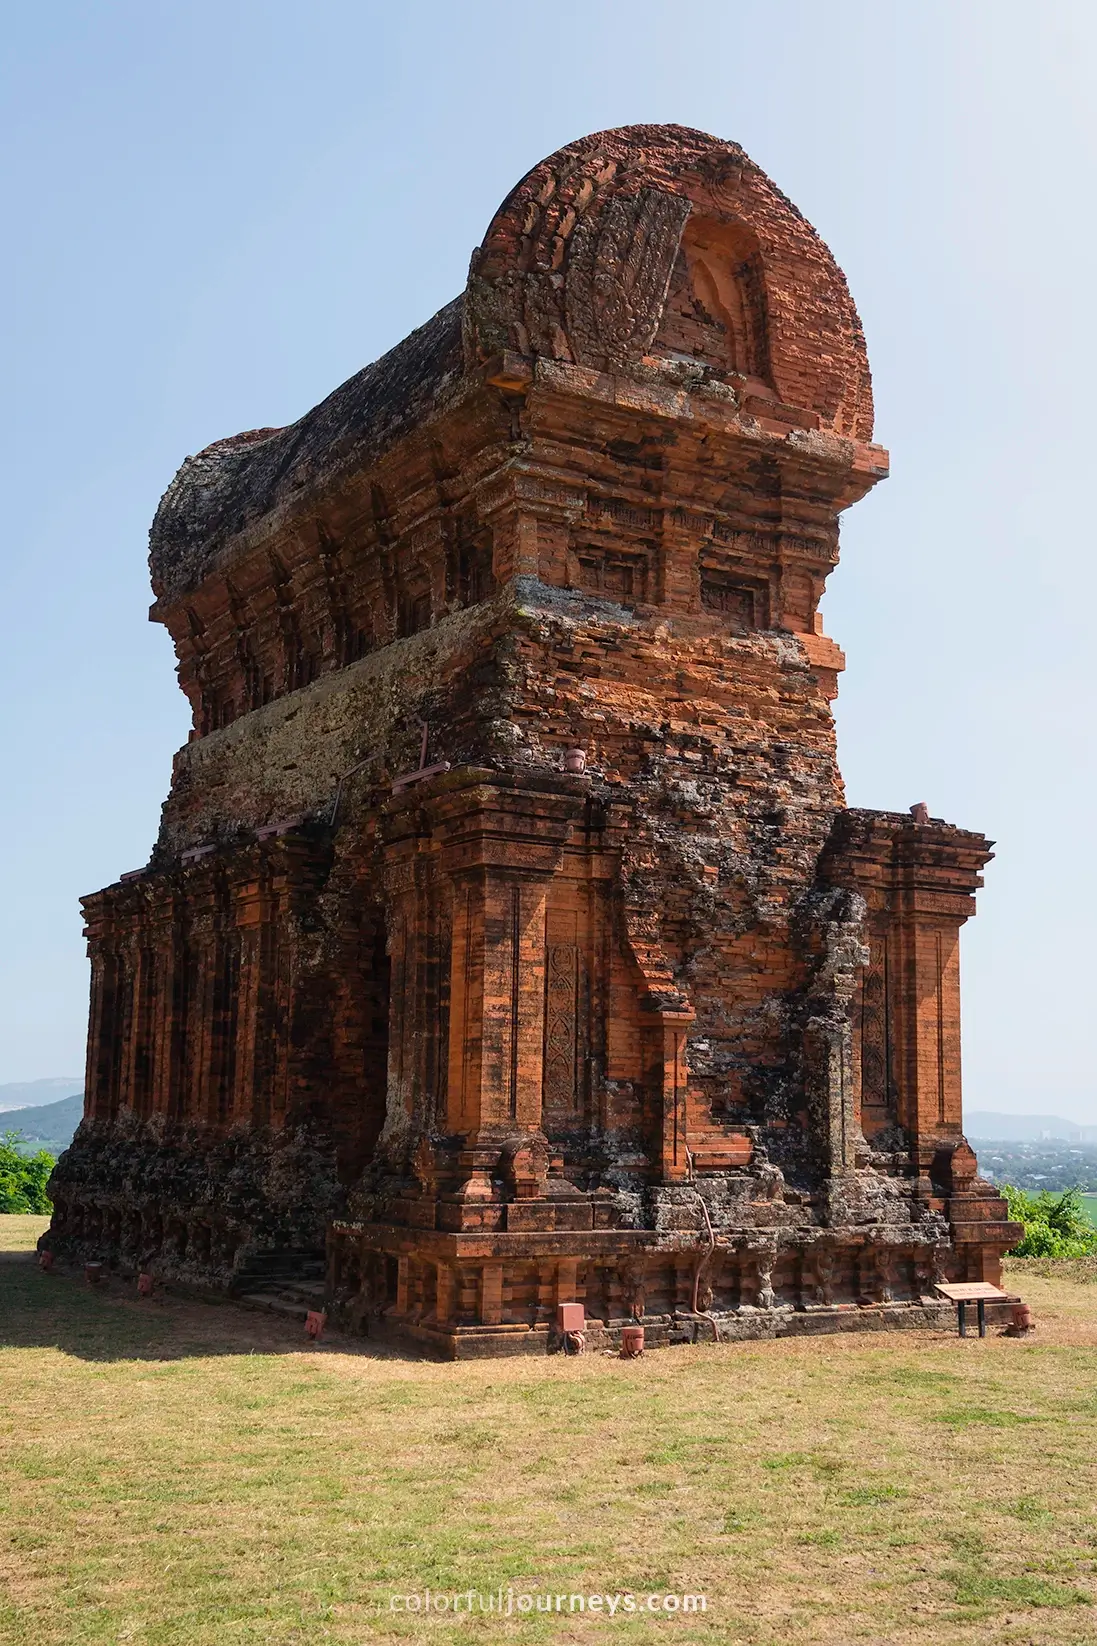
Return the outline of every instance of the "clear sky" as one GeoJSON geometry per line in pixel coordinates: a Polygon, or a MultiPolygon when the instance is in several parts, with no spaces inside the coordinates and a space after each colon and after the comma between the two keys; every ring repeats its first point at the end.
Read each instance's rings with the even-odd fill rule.
{"type": "Polygon", "coordinates": [[[262,0],[57,0],[7,11],[2,78],[7,244],[0,268],[4,329],[2,637],[0,1084],[82,1070],[87,983],[77,899],[146,860],[186,719],[166,633],[147,624],[146,531],[159,498],[183,456],[237,430],[288,423],[456,294],[493,209],[528,167],[576,135],[629,122],[680,121],[740,142],[816,225],[845,269],[865,324],[876,389],[878,438],[892,449],[893,477],[845,518],[842,561],[824,601],[827,627],[848,653],[837,718],[850,803],[903,810],[913,802],[998,841],[977,919],[964,930],[967,1106],[1097,1119],[1094,1073],[1093,478],[1097,382],[1093,321],[1097,10],[1088,0],[921,0],[915,5],[818,0],[556,0],[555,4],[262,0]]]}

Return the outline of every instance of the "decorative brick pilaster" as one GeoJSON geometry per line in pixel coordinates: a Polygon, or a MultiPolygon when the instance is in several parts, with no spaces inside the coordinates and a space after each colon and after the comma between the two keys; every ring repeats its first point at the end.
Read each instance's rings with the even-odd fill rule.
{"type": "Polygon", "coordinates": [[[920,823],[899,814],[852,810],[838,814],[823,861],[823,876],[833,884],[849,886],[865,897],[870,953],[853,1008],[858,1115],[871,1113],[875,1125],[892,1120],[907,1131],[914,1163],[925,1176],[942,1150],[956,1147],[962,1139],[959,972],[959,930],[974,911],[974,892],[982,883],[980,872],[992,854],[985,837],[935,821],[920,823]]]}

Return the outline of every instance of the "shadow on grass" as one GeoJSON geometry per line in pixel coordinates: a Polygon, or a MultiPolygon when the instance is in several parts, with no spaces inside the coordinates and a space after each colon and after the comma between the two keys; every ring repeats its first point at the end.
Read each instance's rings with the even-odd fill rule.
{"type": "Polygon", "coordinates": [[[109,1362],[132,1360],[164,1361],[198,1357],[224,1356],[339,1353],[394,1360],[413,1360],[419,1357],[386,1344],[373,1344],[369,1340],[331,1335],[315,1346],[307,1339],[301,1324],[227,1302],[199,1300],[160,1291],[149,1299],[137,1297],[134,1281],[111,1275],[93,1289],[86,1284],[80,1271],[41,1272],[34,1251],[0,1252],[0,1349],[53,1349],[85,1361],[109,1362]]]}

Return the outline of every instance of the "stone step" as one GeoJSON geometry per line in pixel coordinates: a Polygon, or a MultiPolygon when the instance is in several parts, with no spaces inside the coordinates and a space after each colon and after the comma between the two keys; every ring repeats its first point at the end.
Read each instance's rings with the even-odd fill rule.
{"type": "Polygon", "coordinates": [[[303,1323],[308,1312],[322,1310],[323,1297],[303,1299],[275,1291],[254,1291],[238,1295],[235,1301],[247,1307],[272,1313],[303,1323]]]}
{"type": "Polygon", "coordinates": [[[277,1296],[309,1309],[319,1309],[323,1308],[324,1294],[323,1289],[293,1286],[273,1286],[262,1288],[254,1288],[252,1294],[277,1296]]]}
{"type": "Polygon", "coordinates": [[[726,1169],[748,1166],[753,1156],[753,1147],[749,1138],[744,1135],[707,1131],[700,1134],[695,1132],[687,1135],[687,1144],[697,1169],[726,1169]]]}
{"type": "Polygon", "coordinates": [[[251,1290],[267,1288],[283,1288],[289,1286],[300,1286],[323,1289],[325,1277],[325,1270],[309,1271],[287,1269],[283,1271],[264,1271],[257,1273],[251,1270],[244,1270],[238,1277],[238,1284],[243,1289],[251,1290]]]}
{"type": "Polygon", "coordinates": [[[741,1122],[729,1120],[725,1121],[714,1117],[707,1108],[697,1113],[686,1113],[686,1128],[687,1136],[717,1136],[739,1138],[749,1141],[749,1135],[741,1122]]]}
{"type": "Polygon", "coordinates": [[[236,1277],[234,1289],[239,1293],[296,1287],[323,1290],[326,1268],[323,1259],[308,1257],[295,1258],[291,1255],[277,1254],[280,1262],[250,1260],[236,1277]]]}
{"type": "Polygon", "coordinates": [[[325,1266],[324,1253],[314,1250],[275,1249],[268,1251],[254,1253],[248,1258],[245,1273],[249,1275],[304,1274],[323,1273],[325,1266]]]}

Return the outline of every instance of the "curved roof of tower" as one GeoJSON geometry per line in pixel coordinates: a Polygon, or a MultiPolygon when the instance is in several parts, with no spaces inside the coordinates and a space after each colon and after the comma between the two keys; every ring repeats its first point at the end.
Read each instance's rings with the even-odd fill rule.
{"type": "Polygon", "coordinates": [[[150,569],[156,595],[171,598],[199,584],[222,546],[254,523],[347,472],[369,467],[460,387],[463,380],[504,351],[620,374],[644,359],[656,335],[683,235],[701,225],[732,232],[735,254],[756,263],[769,387],[779,400],[812,413],[820,427],[865,442],[872,432],[871,387],[862,330],[842,272],[811,225],[737,145],[679,125],[636,125],[593,134],[563,147],[526,174],[496,212],[471,262],[466,291],[374,363],[359,371],[298,421],[283,429],[263,429],[221,440],[183,463],[161,501],[150,532],[150,569]]]}

